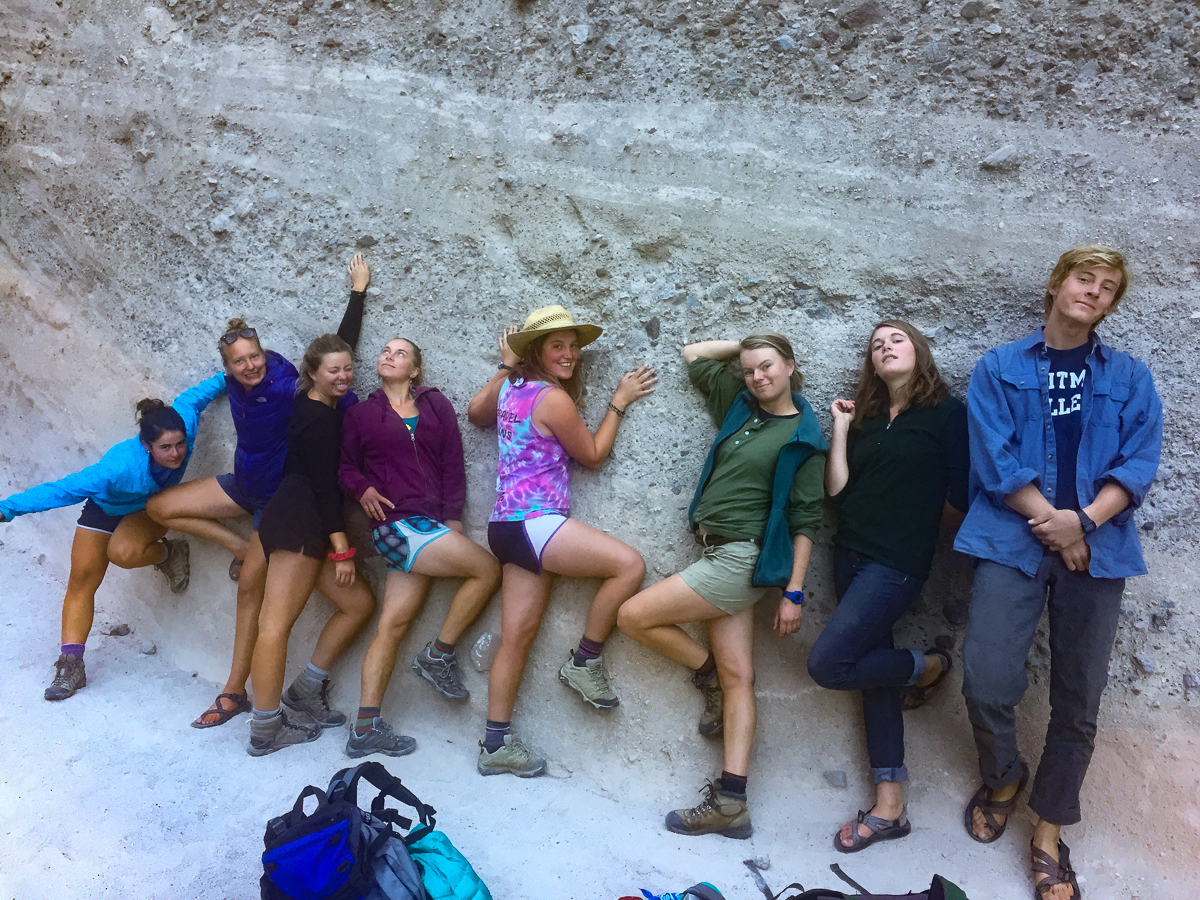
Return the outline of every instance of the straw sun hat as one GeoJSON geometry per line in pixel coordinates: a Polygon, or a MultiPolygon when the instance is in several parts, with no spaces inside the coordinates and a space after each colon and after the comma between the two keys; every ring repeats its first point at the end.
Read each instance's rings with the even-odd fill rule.
{"type": "Polygon", "coordinates": [[[508,344],[517,355],[523,357],[530,343],[540,336],[557,331],[573,329],[577,332],[578,346],[582,347],[596,340],[602,333],[601,327],[588,323],[576,323],[571,314],[562,305],[551,305],[533,311],[526,319],[521,330],[508,336],[508,344]]]}

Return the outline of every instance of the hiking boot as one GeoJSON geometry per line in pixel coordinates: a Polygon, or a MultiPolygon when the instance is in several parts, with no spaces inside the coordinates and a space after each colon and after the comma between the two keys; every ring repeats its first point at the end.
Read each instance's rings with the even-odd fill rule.
{"type": "Polygon", "coordinates": [[[577,691],[583,699],[594,707],[602,709],[611,709],[619,706],[619,700],[610,686],[603,663],[603,656],[585,661],[585,666],[575,666],[572,652],[559,671],[559,679],[561,683],[577,691]]]}
{"type": "Polygon", "coordinates": [[[489,753],[481,741],[477,767],[479,773],[484,776],[508,773],[524,778],[536,777],[544,774],[546,770],[546,760],[533,755],[524,745],[513,739],[511,735],[504,735],[504,745],[489,753]]]}
{"type": "Polygon", "coordinates": [[[713,781],[708,781],[702,791],[706,798],[695,808],[675,810],[668,814],[665,821],[666,827],[673,833],[688,835],[700,835],[714,833],[737,839],[747,839],[752,835],[752,829],[745,795],[732,795],[721,792],[713,781]]]}
{"type": "Polygon", "coordinates": [[[321,735],[321,728],[303,715],[294,716],[289,720],[287,713],[281,711],[280,715],[265,719],[252,718],[250,724],[250,738],[247,750],[250,755],[256,757],[267,755],[290,745],[314,741],[321,735]]]}
{"type": "Polygon", "coordinates": [[[358,758],[374,753],[378,753],[395,757],[403,756],[413,752],[417,746],[414,738],[396,733],[387,722],[380,717],[374,717],[372,730],[361,736],[351,727],[345,750],[346,755],[352,758],[358,758]]]}
{"type": "Polygon", "coordinates": [[[186,590],[190,581],[190,549],[187,541],[182,539],[170,540],[163,538],[162,542],[167,551],[167,557],[160,563],[155,565],[156,569],[163,573],[169,583],[172,593],[179,594],[186,590]]]}
{"type": "Polygon", "coordinates": [[[305,714],[322,728],[340,727],[346,723],[347,717],[342,713],[331,708],[328,702],[327,695],[330,683],[328,678],[322,679],[319,688],[306,692],[300,685],[300,678],[297,678],[285,692],[281,702],[290,709],[305,714]]]}
{"type": "Polygon", "coordinates": [[[438,693],[451,700],[464,701],[469,698],[469,692],[463,685],[455,654],[450,654],[440,657],[432,656],[433,645],[431,641],[412,661],[412,670],[431,684],[438,693]]]}
{"type": "Polygon", "coordinates": [[[61,653],[56,662],[56,674],[50,686],[45,689],[44,696],[46,701],[59,701],[69,698],[86,684],[84,660],[80,657],[61,653]]]}
{"type": "Polygon", "coordinates": [[[692,680],[693,685],[703,693],[705,705],[699,720],[699,731],[703,736],[710,737],[719,736],[723,730],[723,715],[724,707],[722,690],[717,672],[715,670],[706,676],[693,675],[692,680]]]}

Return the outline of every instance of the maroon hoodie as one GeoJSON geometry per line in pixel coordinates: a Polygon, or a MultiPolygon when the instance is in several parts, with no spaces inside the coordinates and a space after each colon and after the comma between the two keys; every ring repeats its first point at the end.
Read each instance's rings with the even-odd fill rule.
{"type": "MultiPolygon", "coordinates": [[[[411,434],[382,389],[376,390],[364,401],[350,407],[345,416],[338,479],[341,489],[356,501],[372,486],[396,508],[390,510],[384,507],[387,522],[418,515],[439,521],[460,520],[465,500],[466,481],[462,440],[455,412],[450,402],[436,389],[414,385],[413,393],[419,416],[415,432],[411,434]]],[[[372,519],[372,526],[384,524],[372,519]]]]}

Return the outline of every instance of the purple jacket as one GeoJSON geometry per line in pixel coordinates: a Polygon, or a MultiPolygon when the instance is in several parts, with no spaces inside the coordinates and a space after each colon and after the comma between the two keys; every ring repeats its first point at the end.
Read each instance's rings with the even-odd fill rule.
{"type": "Polygon", "coordinates": [[[416,385],[413,390],[419,418],[415,433],[411,434],[382,389],[374,391],[366,400],[350,408],[345,415],[340,466],[338,472],[339,486],[356,501],[372,486],[396,508],[387,511],[387,522],[418,515],[439,521],[460,520],[465,500],[466,480],[462,440],[455,411],[443,394],[432,388],[416,385]]]}

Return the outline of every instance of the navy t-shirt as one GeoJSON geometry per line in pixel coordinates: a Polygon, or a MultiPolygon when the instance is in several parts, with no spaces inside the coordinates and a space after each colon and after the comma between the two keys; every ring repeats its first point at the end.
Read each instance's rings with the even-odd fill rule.
{"type": "Polygon", "coordinates": [[[1089,342],[1068,351],[1046,348],[1050,362],[1049,373],[1049,400],[1057,453],[1057,477],[1056,508],[1078,510],[1079,506],[1076,488],[1077,459],[1082,430],[1082,398],[1088,373],[1086,359],[1092,349],[1089,342]]]}

